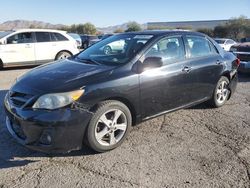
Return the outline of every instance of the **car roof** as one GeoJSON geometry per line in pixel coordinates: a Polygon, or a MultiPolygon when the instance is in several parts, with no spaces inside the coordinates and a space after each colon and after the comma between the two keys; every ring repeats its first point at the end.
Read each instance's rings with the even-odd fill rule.
{"type": "MultiPolygon", "coordinates": [[[[149,35],[153,35],[158,36],[172,34],[180,34],[180,35],[184,34],[188,34],[192,35],[192,34],[194,35],[205,36],[205,34],[198,32],[191,31],[187,30],[144,30],[146,31],[134,32],[129,32],[127,33],[134,34],[142,35],[144,34],[149,35]]],[[[125,32],[124,34],[126,34],[125,32]]]]}

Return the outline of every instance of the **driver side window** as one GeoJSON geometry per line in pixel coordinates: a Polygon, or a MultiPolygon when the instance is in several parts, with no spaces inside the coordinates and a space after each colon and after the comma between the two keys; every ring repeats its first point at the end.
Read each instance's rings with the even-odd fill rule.
{"type": "Polygon", "coordinates": [[[169,64],[177,62],[185,59],[185,52],[183,42],[181,37],[169,37],[162,39],[156,43],[153,47],[151,47],[150,51],[147,53],[145,58],[150,57],[161,57],[164,63],[165,64],[169,64]]]}
{"type": "Polygon", "coordinates": [[[7,44],[15,44],[28,43],[32,43],[33,41],[32,34],[31,32],[28,32],[24,33],[20,33],[13,35],[8,38],[7,39],[7,44]]]}

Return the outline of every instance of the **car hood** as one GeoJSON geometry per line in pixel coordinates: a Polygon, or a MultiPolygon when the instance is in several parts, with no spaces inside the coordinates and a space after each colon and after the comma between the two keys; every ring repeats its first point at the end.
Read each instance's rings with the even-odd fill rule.
{"type": "Polygon", "coordinates": [[[59,92],[65,92],[75,90],[80,88],[88,84],[99,81],[111,74],[114,67],[110,66],[91,64],[87,64],[66,59],[67,60],[62,60],[55,62],[43,65],[33,69],[22,76],[17,81],[12,88],[12,90],[17,91],[24,93],[35,94],[39,94],[59,92]]]}

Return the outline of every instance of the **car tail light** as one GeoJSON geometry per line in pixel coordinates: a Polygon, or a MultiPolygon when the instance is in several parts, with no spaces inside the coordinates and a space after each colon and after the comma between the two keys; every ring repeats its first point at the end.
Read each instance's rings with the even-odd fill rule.
{"type": "Polygon", "coordinates": [[[240,64],[240,59],[238,57],[236,60],[236,65],[239,66],[240,64]]]}

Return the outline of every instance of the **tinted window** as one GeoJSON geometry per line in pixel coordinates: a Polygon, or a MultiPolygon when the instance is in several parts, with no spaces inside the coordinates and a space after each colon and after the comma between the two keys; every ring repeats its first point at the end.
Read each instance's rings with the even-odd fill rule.
{"type": "Polygon", "coordinates": [[[51,40],[54,41],[67,41],[68,39],[66,37],[59,33],[50,33],[51,35],[51,40]]]}
{"type": "Polygon", "coordinates": [[[32,43],[33,41],[32,34],[31,32],[27,32],[25,33],[20,33],[12,36],[7,39],[7,44],[13,44],[28,43],[32,43]]]}
{"type": "Polygon", "coordinates": [[[147,54],[146,57],[162,57],[164,62],[166,63],[170,63],[185,59],[185,52],[183,43],[181,37],[169,37],[171,38],[166,38],[159,41],[153,46],[147,54]]]}
{"type": "Polygon", "coordinates": [[[48,32],[37,32],[35,33],[36,35],[36,41],[39,42],[50,42],[51,41],[50,38],[50,33],[48,32]]]}
{"type": "Polygon", "coordinates": [[[214,47],[205,37],[195,36],[187,36],[187,40],[188,46],[190,50],[190,57],[199,57],[206,56],[217,53],[215,48],[214,47]]]}

